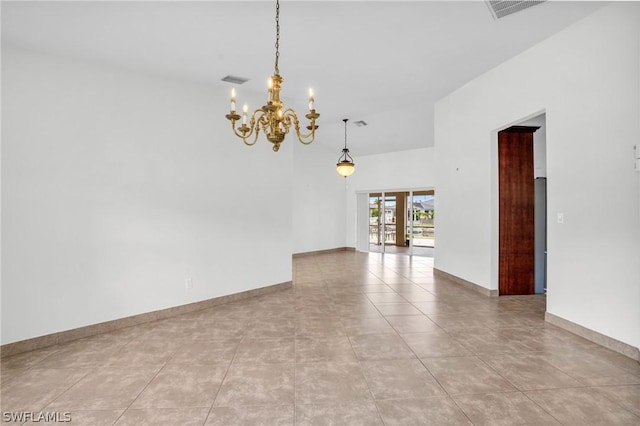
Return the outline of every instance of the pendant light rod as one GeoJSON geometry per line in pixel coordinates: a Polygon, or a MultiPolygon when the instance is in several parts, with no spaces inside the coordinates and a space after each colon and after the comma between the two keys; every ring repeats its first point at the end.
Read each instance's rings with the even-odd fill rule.
{"type": "Polygon", "coordinates": [[[348,119],[346,118],[342,120],[345,124],[344,127],[345,141],[344,148],[347,149],[347,125],[348,119]]]}

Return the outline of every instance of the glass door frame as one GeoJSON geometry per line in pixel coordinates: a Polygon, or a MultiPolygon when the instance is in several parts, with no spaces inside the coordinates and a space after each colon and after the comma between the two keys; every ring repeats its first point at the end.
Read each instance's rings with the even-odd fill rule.
{"type": "Polygon", "coordinates": [[[421,188],[408,190],[366,191],[368,215],[367,232],[367,251],[374,253],[401,253],[409,255],[426,255],[420,250],[417,251],[421,254],[416,254],[416,247],[414,243],[414,237],[415,223],[414,216],[417,211],[414,205],[414,197],[418,196],[427,195],[435,196],[435,190],[432,188],[421,188]],[[388,227],[386,214],[387,200],[389,196],[395,197],[396,219],[394,226],[396,230],[396,237],[394,245],[401,245],[400,241],[404,241],[408,239],[408,245],[405,245],[406,251],[387,248],[387,241],[386,236],[388,227]],[[376,225],[371,225],[371,220],[372,198],[377,198],[377,204],[374,208],[378,210],[376,231],[378,234],[378,244],[371,242],[371,228],[376,225]],[[403,201],[398,201],[399,197],[405,197],[403,201]],[[398,214],[406,216],[403,218],[398,218],[398,214]],[[374,243],[378,249],[372,250],[374,243]],[[404,211],[398,212],[398,206],[404,211]]]}
{"type": "MultiPolygon", "coordinates": [[[[372,192],[368,193],[369,209],[371,209],[371,198],[377,198],[377,210],[378,210],[376,231],[377,233],[377,243],[376,245],[381,247],[380,251],[371,251],[371,242],[369,237],[369,242],[368,251],[378,253],[385,253],[385,238],[386,234],[385,223],[385,217],[384,213],[385,207],[385,191],[381,192],[372,192]]],[[[370,236],[371,223],[369,222],[368,227],[370,236]]],[[[373,216],[369,215],[369,221],[373,216]]]]}

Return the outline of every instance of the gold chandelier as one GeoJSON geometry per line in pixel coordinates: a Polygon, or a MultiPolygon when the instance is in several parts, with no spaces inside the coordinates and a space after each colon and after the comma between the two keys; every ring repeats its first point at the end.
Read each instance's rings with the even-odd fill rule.
{"type": "Polygon", "coordinates": [[[305,116],[311,123],[306,127],[308,133],[301,132],[298,116],[292,108],[286,108],[280,98],[281,84],[284,80],[279,74],[278,62],[279,58],[279,43],[280,35],[279,12],[279,0],[276,0],[276,21],[275,68],[273,76],[269,79],[268,96],[267,104],[252,112],[250,120],[247,125],[248,111],[248,106],[244,104],[242,118],[236,111],[235,89],[232,89],[230,113],[225,116],[231,123],[234,134],[242,139],[245,144],[250,146],[254,145],[261,130],[265,133],[266,137],[273,145],[273,151],[277,152],[286,135],[293,126],[300,142],[307,145],[313,142],[315,137],[315,130],[319,127],[314,123],[320,114],[315,111],[313,91],[309,89],[309,111],[305,116]],[[242,125],[236,127],[236,121],[242,119],[242,125]]]}

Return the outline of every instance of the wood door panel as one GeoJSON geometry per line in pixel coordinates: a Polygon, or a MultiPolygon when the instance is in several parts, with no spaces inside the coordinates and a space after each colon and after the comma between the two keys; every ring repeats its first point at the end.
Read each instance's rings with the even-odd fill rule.
{"type": "Polygon", "coordinates": [[[533,133],[538,128],[517,126],[498,132],[499,188],[499,295],[505,295],[534,294],[534,177],[533,154],[533,133]]]}

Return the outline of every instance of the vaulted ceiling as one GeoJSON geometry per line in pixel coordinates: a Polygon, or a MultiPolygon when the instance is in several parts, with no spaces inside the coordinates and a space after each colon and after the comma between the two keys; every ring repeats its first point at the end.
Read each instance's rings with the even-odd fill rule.
{"type": "MultiPolygon", "coordinates": [[[[344,141],[343,118],[368,122],[366,127],[349,126],[349,146],[354,156],[433,146],[433,108],[434,102],[471,80],[602,7],[604,3],[587,1],[550,1],[495,21],[484,1],[309,1],[281,0],[280,72],[284,79],[282,95],[286,103],[299,110],[305,110],[308,87],[314,87],[320,127],[317,142],[339,152],[344,141]]],[[[266,97],[266,80],[274,71],[275,1],[174,1],[18,2],[2,1],[2,44],[145,72],[231,88],[220,79],[229,74],[250,78],[249,82],[237,87],[239,104],[243,102],[243,95],[266,97]]],[[[224,117],[211,117],[225,122],[224,117]]]]}

